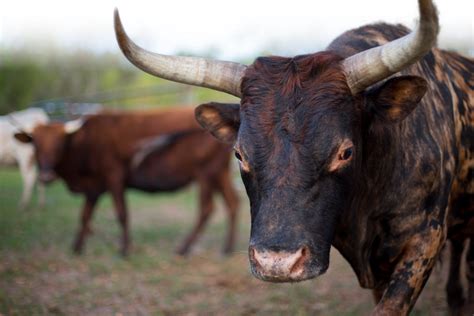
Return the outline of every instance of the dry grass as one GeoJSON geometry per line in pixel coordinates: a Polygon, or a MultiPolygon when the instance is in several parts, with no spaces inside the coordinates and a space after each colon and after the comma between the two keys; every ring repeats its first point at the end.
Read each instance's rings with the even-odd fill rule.
{"type": "MultiPolygon", "coordinates": [[[[246,199],[240,212],[240,233],[237,250],[231,257],[224,257],[220,254],[225,230],[225,214],[220,204],[212,220],[192,255],[187,258],[176,257],[172,252],[191,227],[195,215],[193,190],[173,196],[156,199],[133,195],[130,204],[134,206],[131,215],[134,247],[130,257],[126,261],[117,255],[118,231],[110,204],[106,203],[101,206],[94,221],[94,234],[88,241],[85,255],[78,257],[72,256],[68,248],[75,231],[77,212],[69,209],[77,208],[81,201],[71,201],[62,187],[54,187],[48,210],[20,214],[10,209],[0,209],[0,218],[8,217],[8,223],[0,226],[0,315],[221,315],[368,315],[373,305],[370,291],[361,289],[350,267],[336,250],[332,251],[330,268],[327,273],[318,279],[296,284],[274,284],[258,281],[249,274],[246,250],[249,231],[246,199]],[[2,233],[2,227],[8,231],[2,233]]],[[[443,315],[447,312],[444,298],[445,270],[438,267],[415,308],[414,315],[443,315]]],[[[2,202],[8,199],[0,194],[2,202]]]]}

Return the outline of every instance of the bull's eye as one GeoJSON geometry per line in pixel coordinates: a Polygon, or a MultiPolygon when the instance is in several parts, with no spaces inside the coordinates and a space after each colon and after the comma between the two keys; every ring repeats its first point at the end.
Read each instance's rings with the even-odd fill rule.
{"type": "Polygon", "coordinates": [[[350,148],[348,148],[343,151],[340,155],[339,159],[342,160],[347,160],[351,158],[353,151],[352,147],[350,148]]]}
{"type": "Polygon", "coordinates": [[[239,166],[241,171],[246,173],[250,172],[250,168],[248,163],[243,157],[241,153],[235,148],[234,149],[234,155],[239,162],[239,166]]]}
{"type": "Polygon", "coordinates": [[[331,172],[341,169],[349,164],[352,159],[352,157],[354,153],[354,146],[352,142],[348,139],[346,139],[340,145],[337,152],[332,158],[327,169],[331,172]]]}

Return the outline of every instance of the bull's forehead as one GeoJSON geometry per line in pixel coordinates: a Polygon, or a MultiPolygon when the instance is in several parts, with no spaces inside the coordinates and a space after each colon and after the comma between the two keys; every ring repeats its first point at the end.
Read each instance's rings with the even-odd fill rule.
{"type": "Polygon", "coordinates": [[[245,75],[242,84],[243,97],[241,106],[243,122],[247,121],[251,128],[257,129],[268,134],[274,132],[281,133],[291,138],[293,142],[300,142],[304,140],[304,136],[314,125],[314,121],[317,116],[322,117],[322,123],[333,123],[329,119],[324,120],[324,116],[335,118],[334,114],[347,115],[348,108],[344,105],[351,96],[345,77],[339,66],[340,57],[328,52],[310,55],[298,56],[293,58],[273,57],[259,58],[250,66],[245,75]]]}
{"type": "Polygon", "coordinates": [[[241,151],[243,151],[246,159],[252,166],[255,171],[275,170],[275,175],[279,175],[283,177],[290,176],[296,176],[300,171],[305,174],[310,174],[315,171],[333,155],[335,150],[347,139],[351,139],[351,126],[343,126],[339,120],[326,116],[318,115],[312,120],[316,123],[292,132],[287,130],[283,127],[278,127],[262,128],[254,127],[246,121],[242,122],[236,146],[241,151]]]}
{"type": "Polygon", "coordinates": [[[241,122],[237,144],[244,152],[260,180],[268,180],[274,184],[304,183],[311,180],[311,174],[318,171],[334,150],[337,145],[352,134],[357,117],[351,94],[347,86],[344,75],[340,70],[337,56],[327,53],[289,58],[272,57],[258,59],[250,68],[243,80],[243,96],[241,110],[241,122]]]}

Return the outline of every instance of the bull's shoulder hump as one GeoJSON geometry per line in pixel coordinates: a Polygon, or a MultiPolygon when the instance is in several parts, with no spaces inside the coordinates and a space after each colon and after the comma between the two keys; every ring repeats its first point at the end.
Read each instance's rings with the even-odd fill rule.
{"type": "Polygon", "coordinates": [[[362,51],[385,44],[386,43],[407,35],[410,31],[410,29],[400,24],[397,25],[384,23],[376,23],[367,25],[347,31],[342,34],[330,43],[327,49],[336,52],[342,57],[347,57],[362,51]]]}

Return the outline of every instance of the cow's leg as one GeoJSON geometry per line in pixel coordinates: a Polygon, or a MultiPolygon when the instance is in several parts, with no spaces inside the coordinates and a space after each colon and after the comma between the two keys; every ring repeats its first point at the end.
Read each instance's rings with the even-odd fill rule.
{"type": "Polygon", "coordinates": [[[22,178],[23,184],[23,189],[22,196],[20,201],[19,208],[22,210],[26,209],[28,205],[31,200],[35,182],[37,177],[37,172],[32,161],[32,157],[28,156],[19,157],[18,162],[22,178]]]}
{"type": "Polygon", "coordinates": [[[224,247],[223,251],[225,254],[229,254],[233,251],[235,242],[236,229],[237,221],[237,216],[239,201],[237,194],[234,189],[231,181],[230,174],[228,170],[227,170],[221,174],[219,178],[219,188],[224,198],[227,207],[228,217],[228,227],[227,236],[224,247]]]}
{"type": "Polygon", "coordinates": [[[446,288],[447,293],[447,297],[450,313],[451,316],[457,315],[461,315],[461,311],[465,301],[464,296],[463,289],[460,277],[460,271],[463,249],[464,249],[462,240],[451,240],[451,245],[450,268],[449,277],[446,288]]]}
{"type": "Polygon", "coordinates": [[[84,241],[86,236],[90,230],[89,224],[92,217],[93,212],[99,197],[99,195],[95,194],[87,194],[80,219],[81,225],[77,234],[76,239],[73,245],[73,249],[74,253],[78,254],[82,253],[84,241]]]}
{"type": "Polygon", "coordinates": [[[39,182],[37,178],[36,179],[38,195],[38,205],[40,209],[44,209],[44,208],[46,204],[46,192],[45,185],[39,182]]]}
{"type": "Polygon", "coordinates": [[[177,254],[182,255],[186,255],[189,251],[192,245],[196,240],[198,236],[207,222],[213,210],[213,201],[212,199],[213,187],[209,180],[207,179],[199,181],[200,193],[199,202],[199,206],[200,210],[199,217],[193,229],[185,239],[177,250],[177,254]]]}
{"type": "Polygon", "coordinates": [[[444,235],[440,226],[438,224],[437,228],[432,228],[429,232],[416,234],[405,244],[404,251],[401,258],[397,263],[382,297],[374,310],[372,315],[391,315],[395,316],[407,315],[413,307],[431,272],[441,250],[444,242],[444,235]]]}
{"type": "Polygon", "coordinates": [[[114,202],[116,215],[122,229],[121,249],[121,253],[124,257],[128,255],[130,244],[127,209],[125,199],[125,193],[123,187],[116,187],[111,190],[112,197],[114,202]]]}
{"type": "Polygon", "coordinates": [[[471,314],[474,310],[474,242],[473,238],[471,238],[469,244],[469,246],[467,256],[467,265],[466,270],[468,282],[468,293],[466,305],[464,310],[467,311],[471,311],[471,314]]]}

